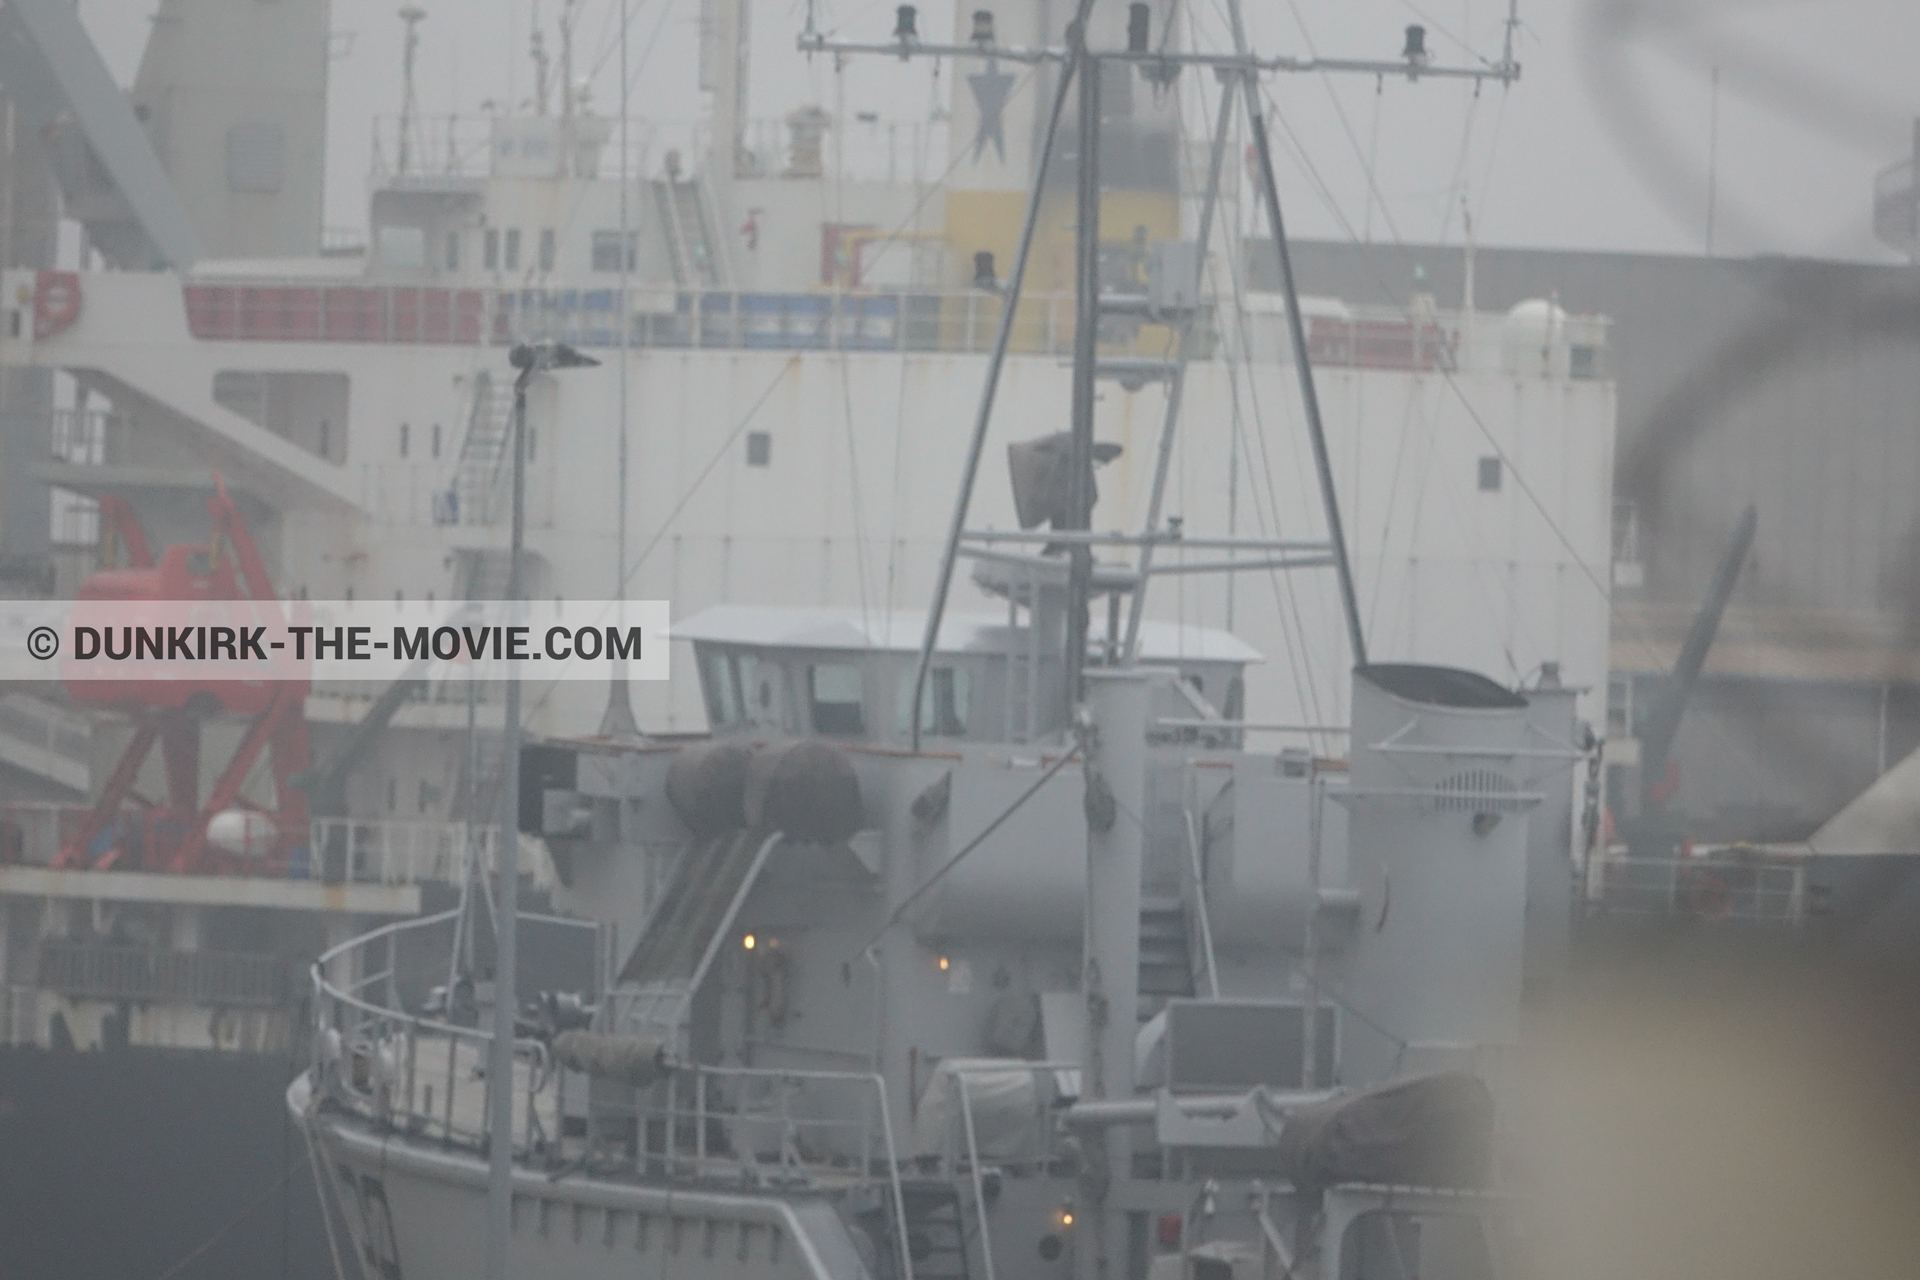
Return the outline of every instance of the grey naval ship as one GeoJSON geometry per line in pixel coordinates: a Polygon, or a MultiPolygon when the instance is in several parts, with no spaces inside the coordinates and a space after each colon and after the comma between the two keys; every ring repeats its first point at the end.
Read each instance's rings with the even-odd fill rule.
{"type": "MultiPolygon", "coordinates": [[[[520,741],[516,691],[505,720],[520,783],[505,810],[548,845],[556,869],[550,912],[520,912],[513,881],[470,875],[455,909],[386,925],[325,952],[313,971],[309,1066],[286,1094],[313,1155],[335,1257],[377,1277],[787,1277],[793,1280],[1118,1280],[1483,1276],[1515,1248],[1514,1192],[1500,1150],[1528,956],[1564,948],[1591,739],[1554,662],[1520,688],[1451,665],[1368,661],[1298,297],[1287,278],[1285,309],[1326,534],[1309,542],[1187,536],[1160,511],[1199,303],[1180,273],[1204,258],[1222,165],[1217,143],[1195,254],[1157,258],[1148,288],[1132,293],[1101,269],[1101,93],[1114,76],[1220,75],[1222,127],[1245,85],[1263,212],[1285,248],[1252,53],[1181,53],[1156,40],[1150,8],[1082,5],[1057,44],[1003,45],[983,10],[964,43],[923,42],[905,5],[892,40],[856,46],[805,33],[804,52],[954,57],[1049,68],[1053,88],[994,351],[931,608],[923,613],[727,603],[675,623],[691,650],[710,733],[641,739],[612,716],[603,736],[520,741]],[[1256,651],[1228,631],[1143,616],[1148,583],[1206,550],[1213,569],[1332,575],[1353,649],[1345,753],[1254,749],[1243,698],[1256,651]],[[1070,427],[1008,449],[1018,533],[972,527],[967,514],[1044,192],[1070,179],[1077,221],[1070,427]],[[1098,385],[1152,379],[1173,385],[1143,529],[1096,533],[1094,470],[1121,450],[1094,437],[1098,385]],[[1168,358],[1114,355],[1110,324],[1167,325],[1168,358]],[[948,592],[961,561],[997,614],[948,612],[948,592]]],[[[1364,68],[1439,75],[1411,30],[1405,59],[1364,68]]],[[[515,352],[525,380],[567,356],[551,344],[515,352]]],[[[520,590],[517,495],[510,599],[520,590]]],[[[1459,74],[1512,77],[1511,60],[1459,74]]]]}

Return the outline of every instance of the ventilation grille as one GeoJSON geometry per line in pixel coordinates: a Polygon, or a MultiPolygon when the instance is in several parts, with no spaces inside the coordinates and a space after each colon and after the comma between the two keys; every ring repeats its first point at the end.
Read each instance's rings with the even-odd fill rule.
{"type": "Polygon", "coordinates": [[[1434,805],[1441,812],[1472,812],[1516,810],[1521,807],[1513,782],[1503,774],[1490,769],[1473,769],[1451,775],[1437,784],[1434,805]]]}

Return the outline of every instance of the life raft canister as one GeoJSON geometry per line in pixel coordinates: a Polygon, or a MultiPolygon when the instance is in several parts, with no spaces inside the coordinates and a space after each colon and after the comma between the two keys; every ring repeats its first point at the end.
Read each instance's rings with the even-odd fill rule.
{"type": "Polygon", "coordinates": [[[78,320],[82,306],[82,291],[78,272],[51,270],[39,270],[36,275],[33,303],[33,330],[35,339],[44,339],[65,330],[78,320]]]}

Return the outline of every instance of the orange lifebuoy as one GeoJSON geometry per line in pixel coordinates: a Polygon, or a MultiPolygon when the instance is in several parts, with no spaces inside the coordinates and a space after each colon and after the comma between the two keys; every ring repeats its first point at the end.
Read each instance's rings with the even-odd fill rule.
{"type": "Polygon", "coordinates": [[[1689,914],[1711,917],[1721,917],[1730,913],[1734,891],[1717,867],[1704,866],[1700,867],[1686,867],[1681,870],[1680,903],[1689,914]]]}
{"type": "Polygon", "coordinates": [[[40,339],[54,335],[71,326],[79,317],[82,305],[82,292],[78,273],[70,271],[41,270],[36,273],[34,301],[34,337],[40,339]]]}

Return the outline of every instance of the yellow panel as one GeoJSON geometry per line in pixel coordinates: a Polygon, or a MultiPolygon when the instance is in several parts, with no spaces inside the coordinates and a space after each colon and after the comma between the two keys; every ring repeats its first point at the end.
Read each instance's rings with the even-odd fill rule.
{"type": "MultiPolygon", "coordinates": [[[[1074,192],[1055,189],[1045,194],[1010,349],[1018,353],[1063,352],[1071,348],[1073,327],[1072,298],[1076,233],[1074,192]]],[[[947,193],[948,289],[967,291],[972,281],[974,253],[984,250],[994,253],[996,274],[1004,282],[1011,268],[1026,207],[1025,192],[957,190],[947,193]]],[[[1181,207],[1175,194],[1159,191],[1110,190],[1102,195],[1100,240],[1105,245],[1147,244],[1179,237],[1181,207]]],[[[982,351],[991,347],[1001,311],[999,300],[985,293],[947,299],[941,307],[940,340],[941,348],[982,351]]],[[[1102,344],[1112,354],[1167,355],[1172,347],[1172,332],[1163,326],[1142,325],[1131,340],[1102,344]]]]}

